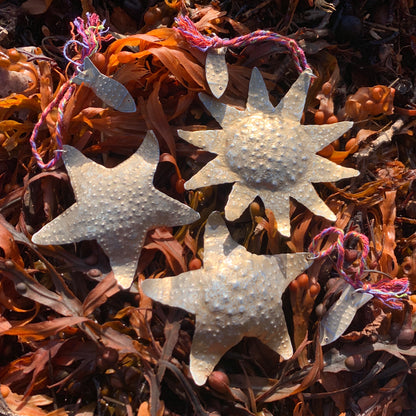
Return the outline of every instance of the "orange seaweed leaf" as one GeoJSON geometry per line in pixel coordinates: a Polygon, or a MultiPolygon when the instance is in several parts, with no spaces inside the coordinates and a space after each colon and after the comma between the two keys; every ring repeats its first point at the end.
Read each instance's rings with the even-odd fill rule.
{"type": "Polygon", "coordinates": [[[379,261],[381,271],[389,274],[394,277],[397,275],[399,269],[397,259],[394,250],[396,246],[395,222],[396,216],[396,190],[391,191],[386,191],[383,200],[379,205],[382,216],[382,248],[383,246],[381,257],[379,261]]]}
{"type": "Polygon", "coordinates": [[[24,266],[23,260],[20,254],[20,252],[12,234],[0,223],[0,249],[2,250],[1,257],[4,257],[6,259],[11,259],[15,263],[22,267],[24,266]]]}
{"type": "Polygon", "coordinates": [[[159,59],[163,64],[176,78],[179,82],[189,89],[198,91],[203,90],[207,90],[204,68],[194,60],[196,59],[188,52],[189,51],[171,48],[172,49],[155,47],[148,50],[159,59]]]}
{"type": "Polygon", "coordinates": [[[151,231],[150,236],[151,242],[145,245],[144,248],[149,249],[154,249],[162,251],[165,256],[168,263],[171,269],[175,274],[179,274],[183,272],[187,271],[187,266],[184,257],[184,249],[182,245],[175,239],[169,230],[165,227],[159,227],[151,231]]]}
{"type": "Polygon", "coordinates": [[[37,113],[40,111],[40,103],[38,95],[34,95],[27,97],[22,94],[12,94],[5,98],[0,99],[0,110],[7,109],[13,109],[14,112],[18,106],[20,110],[21,109],[26,109],[34,111],[37,113]]]}
{"type": "Polygon", "coordinates": [[[159,99],[159,94],[162,78],[161,78],[153,84],[153,90],[145,104],[144,110],[146,114],[146,119],[149,123],[152,129],[160,134],[168,147],[171,154],[175,157],[176,153],[175,140],[173,135],[167,118],[163,108],[159,99]]]}

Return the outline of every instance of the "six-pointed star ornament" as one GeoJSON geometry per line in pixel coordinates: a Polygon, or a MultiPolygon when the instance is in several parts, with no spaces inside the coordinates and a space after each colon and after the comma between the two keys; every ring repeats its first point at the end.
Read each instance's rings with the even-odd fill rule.
{"type": "Polygon", "coordinates": [[[158,191],[153,185],[153,178],[159,159],[159,149],[157,140],[153,132],[149,130],[138,150],[128,159],[114,168],[106,168],[85,157],[81,152],[70,146],[64,146],[63,160],[71,180],[77,202],[33,235],[32,241],[37,244],[63,244],[96,239],[108,256],[116,279],[123,288],[129,288],[134,277],[143,243],[148,230],[159,226],[174,226],[192,223],[199,218],[199,214],[184,204],[158,191]]]}
{"type": "Polygon", "coordinates": [[[205,166],[184,185],[187,190],[224,183],[235,183],[225,208],[225,216],[229,221],[237,220],[256,196],[260,196],[266,207],[273,210],[278,224],[279,231],[284,235],[290,235],[289,198],[293,197],[314,213],[335,221],[335,216],[319,197],[311,183],[330,182],[359,175],[356,170],[339,166],[315,153],[335,140],[352,127],[352,122],[341,122],[329,125],[304,125],[300,123],[312,73],[308,70],[303,72],[276,108],[271,104],[266,86],[259,70],[255,67],[252,72],[246,109],[242,111],[219,102],[201,93],[199,98],[222,127],[222,130],[197,131],[193,132],[179,130],[180,137],[200,148],[217,154],[217,157],[205,166]]]}
{"type": "Polygon", "coordinates": [[[284,316],[281,297],[289,283],[311,264],[306,253],[270,255],[256,255],[251,253],[232,239],[219,213],[215,212],[209,217],[205,231],[203,268],[176,276],[142,282],[142,289],[146,295],[159,302],[184,309],[196,315],[196,326],[192,344],[190,359],[190,371],[197,385],[202,385],[226,351],[236,344],[245,336],[257,337],[286,360],[292,356],[293,351],[284,316]]]}

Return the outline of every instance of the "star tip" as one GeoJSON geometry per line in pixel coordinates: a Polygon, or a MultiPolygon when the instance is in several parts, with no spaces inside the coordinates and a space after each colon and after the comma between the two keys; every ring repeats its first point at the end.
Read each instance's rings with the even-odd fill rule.
{"type": "Polygon", "coordinates": [[[146,296],[151,297],[151,284],[148,283],[152,281],[150,280],[145,280],[141,282],[141,288],[143,292],[146,296]]]}
{"type": "Polygon", "coordinates": [[[192,223],[199,220],[201,218],[200,214],[196,211],[192,209],[191,216],[192,223]]]}
{"type": "Polygon", "coordinates": [[[205,105],[207,102],[208,104],[211,103],[212,101],[216,101],[213,98],[208,95],[204,93],[200,93],[199,92],[198,97],[203,104],[205,105]]]}
{"type": "Polygon", "coordinates": [[[250,78],[249,89],[249,95],[255,91],[261,88],[262,89],[266,89],[265,82],[261,72],[257,67],[253,67],[250,78]]]}
{"type": "Polygon", "coordinates": [[[43,239],[39,237],[39,232],[38,232],[33,235],[31,240],[32,242],[33,243],[37,245],[43,245],[42,240],[43,239]]]}
{"type": "Polygon", "coordinates": [[[145,137],[149,135],[155,138],[156,138],[156,136],[153,129],[150,129],[146,131],[146,133],[145,137]]]}
{"type": "Polygon", "coordinates": [[[194,188],[191,184],[191,182],[190,184],[191,180],[189,180],[185,182],[184,185],[184,189],[188,191],[194,189],[194,188]]]}
{"type": "Polygon", "coordinates": [[[158,280],[152,279],[148,279],[150,280],[145,280],[140,283],[140,286],[143,293],[148,297],[157,302],[162,302],[158,289],[158,280]]]}
{"type": "Polygon", "coordinates": [[[258,67],[253,67],[251,76],[253,76],[253,74],[258,75],[262,76],[261,75],[261,72],[258,67]]]}
{"type": "Polygon", "coordinates": [[[230,222],[232,222],[236,221],[239,217],[238,215],[235,215],[235,213],[226,212],[225,215],[225,219],[230,222]]]}
{"type": "Polygon", "coordinates": [[[147,130],[146,134],[143,139],[142,146],[143,144],[143,142],[148,141],[153,143],[158,143],[158,141],[156,135],[153,130],[147,130]]]}
{"type": "Polygon", "coordinates": [[[331,212],[331,213],[325,216],[324,218],[325,218],[330,221],[333,222],[334,222],[338,219],[337,218],[335,214],[331,212]]]}
{"type": "Polygon", "coordinates": [[[281,229],[278,225],[277,229],[280,234],[285,237],[290,237],[291,233],[290,227],[281,227],[281,229]]]}
{"type": "Polygon", "coordinates": [[[224,214],[224,216],[226,220],[231,222],[235,221],[242,216],[243,209],[240,213],[239,209],[235,209],[235,208],[230,209],[229,203],[227,203],[225,207],[224,214]]]}
{"type": "Polygon", "coordinates": [[[319,339],[320,344],[322,347],[327,345],[332,342],[329,338],[329,337],[321,333],[320,336],[320,341],[319,339]]]}
{"type": "Polygon", "coordinates": [[[132,278],[122,277],[117,277],[115,276],[118,286],[123,290],[128,290],[131,288],[133,281],[133,279],[132,278]]]}
{"type": "Polygon", "coordinates": [[[208,225],[213,228],[217,228],[218,226],[225,225],[225,223],[221,214],[219,211],[213,211],[208,218],[208,225]]]}
{"type": "Polygon", "coordinates": [[[224,93],[225,90],[224,87],[212,84],[213,85],[209,85],[210,90],[213,96],[217,99],[221,98],[221,97],[224,93]]]}
{"type": "Polygon", "coordinates": [[[194,370],[191,368],[190,370],[192,377],[194,381],[197,386],[202,386],[207,382],[208,376],[209,375],[205,375],[205,373],[198,371],[194,370]]]}
{"type": "Polygon", "coordinates": [[[302,72],[306,74],[311,78],[314,79],[318,78],[318,76],[316,76],[311,68],[307,68],[302,72]]]}
{"type": "Polygon", "coordinates": [[[288,359],[292,358],[293,354],[293,349],[291,348],[286,349],[288,350],[283,351],[280,353],[281,357],[285,360],[290,360],[288,359]]]}

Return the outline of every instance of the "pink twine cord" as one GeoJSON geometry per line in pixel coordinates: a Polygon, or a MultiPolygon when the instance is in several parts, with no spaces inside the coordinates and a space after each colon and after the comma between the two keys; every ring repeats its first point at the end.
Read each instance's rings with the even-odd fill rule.
{"type": "Polygon", "coordinates": [[[66,105],[75,88],[74,85],[70,85],[70,81],[66,81],[62,86],[59,92],[53,100],[49,104],[42,113],[40,118],[34,127],[29,141],[32,149],[32,153],[36,160],[38,165],[42,169],[48,169],[54,166],[60,157],[60,151],[62,148],[62,137],[61,126],[63,118],[63,112],[66,105]],[[45,121],[47,116],[50,112],[58,103],[58,118],[55,129],[55,137],[57,148],[55,155],[48,163],[44,163],[42,158],[37,149],[36,140],[40,127],[45,121]]]}
{"type": "MultiPolygon", "coordinates": [[[[62,137],[62,128],[65,108],[75,89],[72,78],[62,85],[58,93],[43,111],[38,121],[35,125],[29,140],[34,158],[41,169],[48,169],[53,167],[60,159],[63,146],[62,137]],[[37,149],[36,140],[41,126],[45,121],[47,116],[56,105],[58,108],[58,116],[55,127],[55,134],[56,148],[54,157],[48,162],[44,163],[42,158],[37,149]]],[[[87,20],[86,25],[79,16],[74,20],[71,31],[73,39],[69,40],[64,47],[63,53],[67,60],[79,68],[81,67],[86,57],[91,55],[100,49],[102,40],[108,40],[112,35],[101,36],[108,30],[104,28],[105,20],[101,23],[98,15],[94,13],[92,14],[87,13],[87,20]],[[77,51],[80,56],[78,60],[74,61],[67,55],[67,50],[70,45],[80,46],[82,48],[77,51]],[[80,42],[74,38],[78,35],[83,40],[80,42]],[[76,28],[76,34],[73,28],[76,28]]]]}
{"type": "Polygon", "coordinates": [[[369,253],[369,241],[367,237],[360,233],[353,231],[344,234],[343,230],[335,227],[329,227],[314,237],[309,247],[309,251],[315,259],[327,256],[337,250],[337,259],[335,267],[340,276],[357,290],[369,293],[376,297],[386,305],[394,309],[402,309],[402,303],[398,300],[405,297],[409,294],[409,283],[407,278],[395,279],[383,279],[373,284],[361,282],[361,277],[365,271],[366,259],[369,253]],[[347,273],[344,268],[345,254],[345,242],[352,238],[356,238],[361,246],[361,251],[359,267],[351,272],[347,273]],[[319,245],[323,238],[336,234],[337,240],[324,250],[318,250],[319,245]]]}
{"type": "Polygon", "coordinates": [[[307,62],[304,52],[299,46],[295,40],[270,31],[258,30],[249,34],[230,39],[223,39],[214,34],[212,37],[205,36],[200,33],[191,19],[187,16],[180,16],[174,19],[178,27],[174,28],[193,46],[205,52],[208,48],[233,47],[242,47],[262,41],[268,41],[277,42],[284,46],[291,54],[297,69],[300,73],[307,69],[311,69],[307,62]]]}

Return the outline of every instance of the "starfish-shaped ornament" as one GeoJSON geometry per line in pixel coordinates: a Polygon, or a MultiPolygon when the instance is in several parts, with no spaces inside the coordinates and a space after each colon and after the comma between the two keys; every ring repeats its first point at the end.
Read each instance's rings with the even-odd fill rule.
{"type": "Polygon", "coordinates": [[[153,178],[159,159],[158,142],[153,132],[149,130],[138,150],[128,159],[114,168],[107,168],[92,161],[72,146],[64,146],[63,160],[71,180],[77,202],[64,212],[33,235],[32,241],[37,244],[64,244],[88,240],[97,240],[109,258],[116,279],[123,288],[129,288],[134,277],[145,236],[148,230],[160,226],[174,226],[192,223],[199,218],[199,214],[184,204],[158,191],[153,185],[153,178]]]}
{"type": "Polygon", "coordinates": [[[293,197],[314,213],[334,221],[335,216],[319,197],[311,183],[330,182],[359,175],[359,171],[339,166],[315,153],[335,140],[352,127],[352,122],[345,121],[329,125],[304,125],[300,123],[312,73],[308,70],[303,72],[276,108],[271,104],[266,86],[259,70],[255,67],[252,72],[246,109],[242,111],[219,102],[201,93],[199,97],[205,106],[223,128],[219,130],[189,132],[180,130],[179,135],[191,144],[217,154],[216,158],[211,161],[185,184],[185,189],[193,189],[218,184],[235,182],[225,209],[225,218],[232,221],[240,217],[247,207],[257,196],[261,197],[266,207],[273,210],[281,234],[290,235],[289,198],[293,197]]]}
{"type": "Polygon", "coordinates": [[[245,336],[256,337],[286,359],[292,357],[293,351],[284,316],[281,297],[290,282],[310,265],[307,253],[302,253],[271,255],[260,255],[252,254],[233,240],[219,213],[213,213],[209,218],[205,229],[204,246],[204,260],[202,269],[186,272],[176,276],[144,281],[142,285],[143,293],[159,302],[184,309],[196,315],[196,326],[192,344],[190,359],[190,371],[197,385],[202,385],[226,351],[235,345],[245,336]]]}

